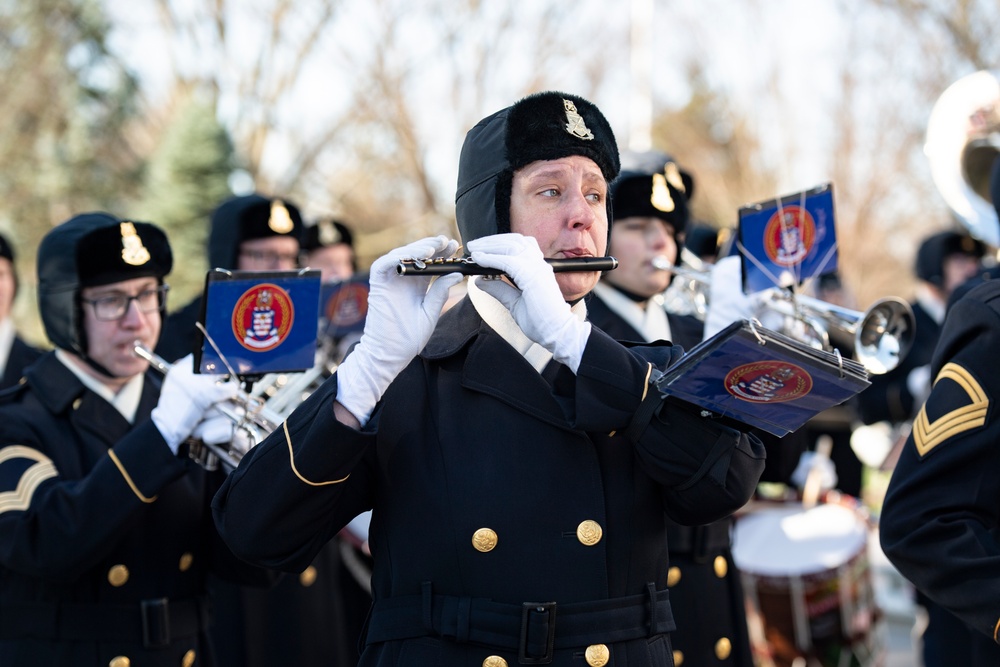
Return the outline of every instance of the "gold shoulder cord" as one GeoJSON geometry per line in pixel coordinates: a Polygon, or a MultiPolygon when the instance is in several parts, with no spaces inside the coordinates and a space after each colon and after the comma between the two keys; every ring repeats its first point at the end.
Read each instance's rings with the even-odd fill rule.
{"type": "Polygon", "coordinates": [[[149,504],[155,502],[158,496],[148,497],[141,493],[132,479],[125,469],[123,465],[118,458],[113,449],[109,449],[108,452],[110,457],[122,475],[127,484],[136,496],[144,503],[149,504]]]}
{"type": "Polygon", "coordinates": [[[291,440],[286,421],[282,425],[283,430],[285,435],[288,448],[291,468],[296,477],[306,484],[312,486],[323,486],[341,483],[349,478],[350,474],[341,479],[322,482],[314,482],[307,479],[298,471],[295,465],[291,440]]]}

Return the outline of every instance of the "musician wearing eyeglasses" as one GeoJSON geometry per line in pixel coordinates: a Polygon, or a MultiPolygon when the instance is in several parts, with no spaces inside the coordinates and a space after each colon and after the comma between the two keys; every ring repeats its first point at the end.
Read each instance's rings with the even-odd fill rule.
{"type": "Polygon", "coordinates": [[[292,571],[308,561],[325,542],[358,513],[372,508],[373,601],[361,665],[673,665],[670,633],[676,628],[669,600],[665,513],[685,523],[704,523],[732,512],[749,499],[764,463],[760,442],[686,405],[659,397],[649,381],[680,356],[669,343],[623,346],[586,320],[586,300],[600,276],[593,270],[555,272],[546,259],[591,259],[606,255],[611,215],[609,185],[619,173],[618,149],[609,125],[597,107],[576,95],[544,91],[482,119],[467,135],[459,163],[456,213],[464,247],[474,264],[500,270],[505,279],[471,279],[466,298],[441,314],[450,287],[462,278],[456,272],[436,278],[397,272],[401,259],[451,257],[460,243],[443,236],[424,239],[389,252],[372,265],[368,315],[362,339],[333,376],[289,417],[282,429],[249,452],[215,499],[216,523],[235,552],[250,561],[292,571]]]}
{"type": "Polygon", "coordinates": [[[6,667],[49,665],[99,666],[212,664],[205,633],[210,621],[205,579],[210,571],[249,582],[269,583],[268,573],[240,562],[219,541],[208,513],[208,502],[222,479],[197,466],[180,449],[214,411],[213,404],[232,398],[238,387],[214,376],[193,374],[190,358],[174,367],[162,381],[134,351],[137,344],[152,349],[159,334],[172,258],[166,235],[153,224],[123,220],[104,213],[87,213],[51,229],[40,245],[37,259],[39,306],[45,330],[54,347],[27,370],[25,382],[0,396],[0,664],[6,667]]]}

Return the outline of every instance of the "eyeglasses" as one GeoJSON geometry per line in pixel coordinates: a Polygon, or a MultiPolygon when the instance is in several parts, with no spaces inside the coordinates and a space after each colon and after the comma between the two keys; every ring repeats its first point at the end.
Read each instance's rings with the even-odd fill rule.
{"type": "Polygon", "coordinates": [[[155,288],[145,290],[136,295],[131,295],[120,293],[113,293],[93,299],[82,299],[83,302],[89,304],[94,310],[95,317],[101,321],[115,321],[121,319],[128,311],[134,300],[142,313],[149,313],[159,310],[164,302],[169,289],[169,285],[162,285],[155,288]]]}
{"type": "Polygon", "coordinates": [[[262,264],[266,264],[272,266],[281,263],[297,265],[299,258],[299,253],[280,253],[272,251],[241,250],[239,254],[255,263],[262,264]]]}

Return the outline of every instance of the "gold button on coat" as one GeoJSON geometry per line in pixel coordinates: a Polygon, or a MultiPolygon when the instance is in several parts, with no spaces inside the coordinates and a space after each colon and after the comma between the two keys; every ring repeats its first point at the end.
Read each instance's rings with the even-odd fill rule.
{"type": "Polygon", "coordinates": [[[580,542],[587,546],[594,546],[601,540],[603,533],[601,526],[596,521],[590,520],[585,520],[578,525],[577,532],[577,537],[580,542]]]}
{"type": "Polygon", "coordinates": [[[196,657],[196,653],[193,649],[187,651],[184,655],[181,662],[182,667],[191,667],[194,665],[196,657]]]}
{"type": "Polygon", "coordinates": [[[498,542],[498,536],[494,531],[488,528],[480,528],[472,535],[472,543],[475,549],[481,552],[485,553],[494,549],[498,542]]]}
{"type": "Polygon", "coordinates": [[[676,566],[669,567],[667,578],[667,583],[668,587],[672,587],[678,583],[681,579],[681,572],[680,568],[676,566]]]}
{"type": "Polygon", "coordinates": [[[725,660],[730,656],[732,649],[731,641],[727,637],[722,637],[716,642],[715,649],[716,656],[720,660],[725,660]]]}
{"type": "Polygon", "coordinates": [[[129,658],[124,656],[115,656],[109,663],[109,667],[130,667],[131,663],[129,658]]]}
{"type": "Polygon", "coordinates": [[[723,578],[727,575],[728,571],[728,562],[724,556],[717,556],[714,560],[714,569],[715,573],[718,578],[723,578]]]}
{"type": "Polygon", "coordinates": [[[501,657],[493,655],[486,657],[482,663],[482,667],[508,667],[507,661],[501,657]]]}
{"type": "Polygon", "coordinates": [[[308,587],[314,584],[317,578],[317,570],[314,566],[310,565],[303,571],[299,575],[300,584],[304,587],[308,587]]]}
{"type": "Polygon", "coordinates": [[[608,663],[610,659],[610,653],[608,647],[604,644],[597,644],[586,647],[585,655],[586,663],[591,667],[602,667],[608,663]]]}
{"type": "Polygon", "coordinates": [[[128,568],[124,565],[118,564],[113,566],[109,569],[107,577],[110,584],[115,587],[119,587],[124,585],[128,581],[130,574],[128,568]]]}
{"type": "Polygon", "coordinates": [[[674,650],[673,655],[674,667],[682,667],[684,660],[684,655],[682,651],[678,650],[674,650]]]}
{"type": "Polygon", "coordinates": [[[179,569],[181,572],[185,572],[190,569],[193,562],[193,556],[190,552],[186,552],[181,555],[179,563],[179,569]]]}

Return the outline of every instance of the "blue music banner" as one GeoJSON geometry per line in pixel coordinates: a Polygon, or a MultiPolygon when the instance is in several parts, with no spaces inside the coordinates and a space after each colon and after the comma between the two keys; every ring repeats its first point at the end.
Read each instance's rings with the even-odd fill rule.
{"type": "Polygon", "coordinates": [[[296,372],[313,368],[315,361],[319,320],[320,270],[258,272],[213,270],[207,274],[201,321],[208,335],[200,334],[196,350],[195,367],[199,373],[226,373],[230,367],[241,377],[277,372],[296,372]]]}
{"type": "Polygon", "coordinates": [[[655,383],[662,395],[676,397],[722,416],[731,418],[781,437],[796,430],[821,411],[844,402],[870,385],[867,372],[857,361],[841,358],[836,354],[816,349],[782,334],[741,319],[694,347],[655,383]]]}
{"type": "Polygon", "coordinates": [[[346,280],[322,284],[320,300],[321,306],[321,330],[327,338],[338,340],[349,334],[362,332],[368,308],[369,281],[367,275],[356,275],[346,280]]]}
{"type": "Polygon", "coordinates": [[[837,267],[837,248],[832,184],[826,183],[810,190],[741,207],[738,213],[738,239],[742,260],[743,292],[749,294],[773,287],[796,287],[808,278],[835,271],[837,267]]]}

